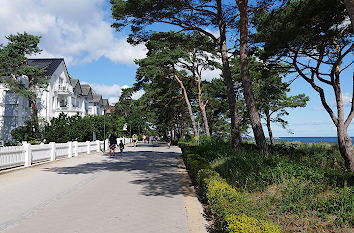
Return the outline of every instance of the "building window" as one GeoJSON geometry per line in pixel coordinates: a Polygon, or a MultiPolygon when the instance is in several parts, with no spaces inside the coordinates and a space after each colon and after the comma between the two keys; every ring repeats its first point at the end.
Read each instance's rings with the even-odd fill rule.
{"type": "Polygon", "coordinates": [[[62,107],[67,107],[67,103],[66,99],[61,99],[59,103],[59,106],[62,107]]]}

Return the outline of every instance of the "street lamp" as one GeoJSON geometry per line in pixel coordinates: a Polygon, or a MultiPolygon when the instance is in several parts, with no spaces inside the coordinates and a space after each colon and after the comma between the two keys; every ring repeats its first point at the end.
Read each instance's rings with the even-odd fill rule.
{"type": "Polygon", "coordinates": [[[104,144],[103,142],[104,148],[103,147],[104,151],[105,153],[105,148],[106,150],[105,145],[106,144],[105,141],[106,127],[106,108],[104,108],[104,133],[103,138],[104,144]]]}

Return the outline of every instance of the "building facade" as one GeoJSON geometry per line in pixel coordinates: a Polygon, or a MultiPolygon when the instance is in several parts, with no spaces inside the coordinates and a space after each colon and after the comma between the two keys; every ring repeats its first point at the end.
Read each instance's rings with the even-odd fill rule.
{"type": "MultiPolygon", "coordinates": [[[[56,58],[52,59],[28,59],[29,65],[37,67],[45,72],[44,74],[48,81],[48,87],[44,90],[37,90],[37,105],[39,118],[48,122],[55,117],[62,113],[72,116],[78,114],[83,117],[88,114],[93,115],[100,115],[104,114],[104,110],[109,104],[107,99],[102,99],[101,95],[96,94],[88,84],[80,84],[79,79],[73,79],[69,74],[65,62],[63,58],[56,58]]],[[[11,131],[20,126],[24,125],[25,121],[30,119],[32,110],[28,100],[10,91],[5,85],[0,85],[0,141],[4,142],[8,142],[12,140],[11,131]]],[[[18,77],[24,85],[28,85],[27,77],[18,77]]]]}

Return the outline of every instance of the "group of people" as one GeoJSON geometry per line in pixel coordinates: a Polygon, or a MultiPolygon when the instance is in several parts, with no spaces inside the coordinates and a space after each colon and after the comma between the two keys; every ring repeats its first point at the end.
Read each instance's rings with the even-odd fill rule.
{"type": "MultiPolygon", "coordinates": [[[[111,136],[110,134],[109,140],[110,156],[114,156],[116,147],[119,146],[121,158],[123,156],[124,144],[122,140],[120,140],[120,143],[117,142],[118,137],[115,133],[115,131],[112,131],[111,136]]],[[[143,135],[142,137],[143,143],[147,142],[149,144],[151,140],[151,144],[160,140],[160,137],[158,136],[149,136],[143,135]]],[[[136,147],[138,139],[138,136],[135,134],[133,134],[132,138],[134,145],[134,147],[136,147]]],[[[170,149],[171,143],[171,137],[169,134],[166,139],[167,139],[168,146],[170,149]]]]}
{"type": "Polygon", "coordinates": [[[143,135],[142,137],[143,143],[147,142],[149,145],[150,141],[152,143],[156,142],[160,140],[160,137],[158,136],[149,136],[143,135]]]}
{"type": "Polygon", "coordinates": [[[124,144],[122,140],[120,140],[119,146],[117,142],[118,137],[115,133],[115,131],[112,131],[112,132],[109,138],[109,144],[110,152],[110,156],[114,156],[115,154],[115,149],[117,146],[118,145],[120,149],[120,154],[121,158],[123,156],[124,144]]]}

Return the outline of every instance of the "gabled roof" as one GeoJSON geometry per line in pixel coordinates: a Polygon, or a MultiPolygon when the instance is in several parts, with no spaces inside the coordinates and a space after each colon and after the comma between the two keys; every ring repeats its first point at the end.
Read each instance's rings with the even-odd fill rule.
{"type": "Polygon", "coordinates": [[[102,99],[103,105],[104,107],[108,107],[109,106],[109,102],[108,99],[102,99]]]}
{"type": "Polygon", "coordinates": [[[102,101],[102,95],[97,94],[93,94],[93,97],[92,102],[97,103],[103,102],[102,101]]]}
{"type": "Polygon", "coordinates": [[[64,59],[62,58],[36,58],[32,59],[29,59],[28,62],[30,66],[35,66],[39,68],[40,70],[44,70],[46,71],[44,75],[47,76],[52,76],[62,62],[65,64],[64,59]]]}
{"type": "Polygon", "coordinates": [[[79,82],[79,80],[77,79],[72,79],[71,77],[70,82],[73,88],[77,87],[76,86],[79,82]]]}
{"type": "Polygon", "coordinates": [[[78,88],[78,92],[75,94],[82,95],[82,88],[80,84],[79,79],[76,79],[70,78],[70,83],[74,90],[76,89],[74,88],[78,88]]]}
{"type": "Polygon", "coordinates": [[[88,84],[81,84],[82,94],[83,96],[87,96],[91,90],[92,93],[92,89],[90,85],[88,84]]]}

